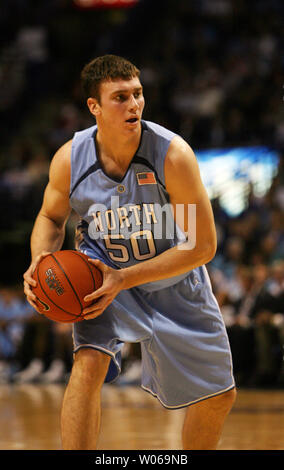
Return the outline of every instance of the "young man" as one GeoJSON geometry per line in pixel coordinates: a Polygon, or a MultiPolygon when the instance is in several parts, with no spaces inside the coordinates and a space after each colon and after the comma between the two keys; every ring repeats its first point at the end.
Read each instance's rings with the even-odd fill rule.
{"type": "Polygon", "coordinates": [[[124,342],[140,342],[142,353],[142,387],[156,397],[168,409],[187,407],[182,435],[183,449],[215,449],[226,417],[235,399],[235,389],[229,345],[222,317],[213,294],[204,264],[210,261],[215,254],[216,244],[215,228],[210,202],[202,182],[194,153],[184,140],[161,126],[142,120],[144,100],[138,69],[124,58],[108,55],[96,59],[86,65],[81,75],[89,109],[96,119],[96,126],[79,132],[56,153],[50,166],[50,179],[45,192],[42,207],[36,220],[31,238],[32,263],[24,276],[25,292],[28,300],[37,309],[36,300],[31,288],[34,284],[31,275],[36,265],[45,253],[60,249],[64,238],[64,228],[72,207],[79,214],[81,221],[78,231],[78,246],[103,273],[103,286],[85,299],[93,301],[93,305],[85,310],[85,320],[74,325],[74,364],[63,402],[62,415],[62,440],[64,449],[95,449],[100,426],[100,402],[101,388],[105,380],[112,380],[120,371],[120,352],[124,342]],[[196,219],[190,215],[192,207],[196,208],[196,219]]]}

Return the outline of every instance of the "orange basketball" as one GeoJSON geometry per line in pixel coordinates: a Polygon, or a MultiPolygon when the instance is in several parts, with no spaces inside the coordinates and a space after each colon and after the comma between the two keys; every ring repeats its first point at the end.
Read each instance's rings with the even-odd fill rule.
{"type": "Polygon", "coordinates": [[[36,302],[41,312],[51,320],[63,323],[72,323],[84,320],[83,309],[92,304],[84,301],[84,297],[98,289],[102,284],[102,274],[95,266],[88,262],[88,256],[74,250],[61,250],[48,255],[41,260],[34,271],[33,278],[37,281],[37,286],[32,289],[37,298],[36,302]]]}

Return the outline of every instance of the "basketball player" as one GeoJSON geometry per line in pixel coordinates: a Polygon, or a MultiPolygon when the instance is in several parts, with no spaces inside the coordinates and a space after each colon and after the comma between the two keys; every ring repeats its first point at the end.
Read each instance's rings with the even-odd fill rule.
{"type": "Polygon", "coordinates": [[[213,294],[205,266],[214,256],[216,248],[216,234],[210,202],[201,180],[195,155],[189,146],[181,137],[154,123],[142,120],[144,100],[138,69],[124,58],[108,55],[95,59],[85,66],[82,73],[82,83],[87,96],[87,105],[97,124],[75,134],[73,139],[59,149],[52,160],[49,181],[44,195],[43,204],[35,223],[31,238],[32,263],[24,275],[25,292],[30,304],[37,308],[36,299],[31,289],[35,282],[30,275],[44,254],[61,249],[64,238],[64,228],[72,207],[82,219],[78,228],[78,249],[85,253],[102,272],[104,280],[101,288],[85,298],[94,302],[85,311],[86,319],[74,325],[74,362],[70,380],[65,393],[62,410],[62,440],[64,449],[96,449],[100,423],[100,396],[103,383],[113,379],[120,373],[120,353],[124,343],[140,342],[142,354],[142,387],[158,399],[168,409],[187,408],[182,434],[183,449],[216,449],[225,419],[235,401],[235,389],[229,345],[221,314],[213,294]],[[196,236],[188,237],[190,213],[189,207],[196,207],[196,236]]]}

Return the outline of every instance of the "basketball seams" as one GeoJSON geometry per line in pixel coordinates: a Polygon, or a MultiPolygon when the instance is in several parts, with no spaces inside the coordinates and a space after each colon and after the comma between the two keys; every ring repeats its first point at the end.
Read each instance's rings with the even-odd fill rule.
{"type": "Polygon", "coordinates": [[[61,264],[54,255],[55,254],[51,254],[52,259],[53,258],[60,268],[65,277],[69,284],[78,301],[81,308],[81,310],[80,314],[75,317],[79,317],[82,316],[83,306],[79,297],[77,293],[63,267],[61,264]]]}
{"type": "Polygon", "coordinates": [[[73,253],[78,256],[84,261],[88,268],[91,274],[94,284],[94,290],[98,289],[97,288],[96,285],[96,281],[92,270],[87,261],[84,257],[84,256],[81,252],[75,251],[73,249],[73,253]]]}
{"type": "Polygon", "coordinates": [[[69,315],[74,317],[74,319],[70,319],[70,323],[71,322],[75,321],[73,320],[81,316],[81,314],[79,315],[73,314],[64,309],[60,306],[55,303],[49,296],[46,292],[42,283],[39,276],[39,268],[37,265],[36,272],[37,279],[40,285],[42,290],[46,296],[50,301],[53,304],[59,309],[61,310],[65,313],[69,315]]]}
{"type": "Polygon", "coordinates": [[[94,290],[96,289],[96,285],[94,276],[92,271],[88,263],[84,257],[79,253],[75,251],[73,251],[74,254],[80,257],[80,259],[82,259],[87,266],[91,274],[93,281],[94,286],[94,290]]]}

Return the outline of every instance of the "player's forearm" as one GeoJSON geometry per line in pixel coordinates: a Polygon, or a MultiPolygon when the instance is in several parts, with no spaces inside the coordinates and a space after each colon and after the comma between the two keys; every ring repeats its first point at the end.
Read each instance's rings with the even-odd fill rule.
{"type": "Polygon", "coordinates": [[[53,252],[61,249],[64,240],[65,234],[65,225],[58,225],[51,219],[40,213],[39,214],[35,222],[31,237],[31,253],[32,261],[34,261],[36,257],[44,251],[53,252]]]}
{"type": "Polygon", "coordinates": [[[188,244],[184,243],[183,245],[177,246],[170,249],[153,258],[132,266],[123,269],[122,272],[124,289],[126,289],[146,283],[177,276],[209,262],[214,257],[216,248],[214,243],[198,248],[190,249],[188,244]]]}

